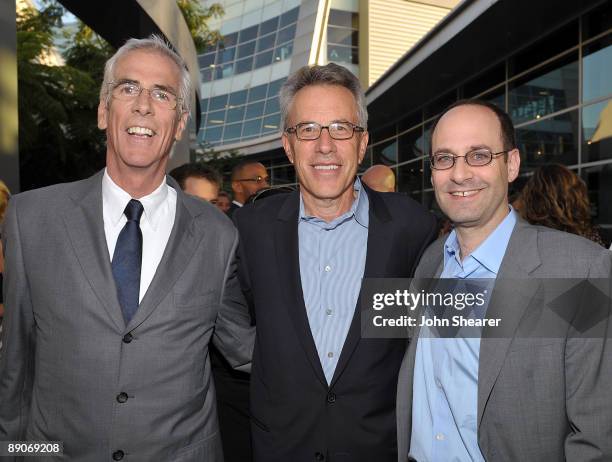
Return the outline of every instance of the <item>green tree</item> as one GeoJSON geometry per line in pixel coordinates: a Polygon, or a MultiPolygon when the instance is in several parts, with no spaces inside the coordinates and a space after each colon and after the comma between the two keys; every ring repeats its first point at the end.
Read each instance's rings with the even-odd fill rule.
{"type": "Polygon", "coordinates": [[[177,4],[182,13],[194,41],[196,48],[199,53],[203,52],[207,46],[211,46],[222,40],[221,34],[217,31],[211,30],[208,26],[209,20],[214,17],[220,17],[225,13],[222,5],[215,3],[205,8],[198,0],[177,0],[177,4]]]}
{"type": "Polygon", "coordinates": [[[76,51],[67,61],[66,65],[52,65],[47,61],[53,50],[55,29],[62,26],[63,8],[48,1],[40,11],[27,7],[17,14],[17,42],[19,98],[19,130],[21,185],[24,190],[59,182],[75,180],[88,176],[104,165],[104,137],[97,127],[96,115],[99,83],[88,71],[77,68],[76,51]]]}

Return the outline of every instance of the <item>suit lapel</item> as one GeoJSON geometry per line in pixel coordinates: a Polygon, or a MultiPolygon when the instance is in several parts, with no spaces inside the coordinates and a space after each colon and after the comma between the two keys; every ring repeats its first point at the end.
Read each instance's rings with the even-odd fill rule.
{"type": "Polygon", "coordinates": [[[116,288],[112,273],[109,254],[105,236],[102,207],[102,171],[81,183],[82,187],[75,191],[71,196],[73,203],[63,214],[64,219],[69,237],[84,274],[102,305],[115,325],[118,331],[123,331],[125,327],[123,316],[116,295],[116,288]]]}
{"type": "Polygon", "coordinates": [[[311,365],[315,374],[321,383],[326,387],[328,386],[319,358],[308,320],[301,283],[299,263],[298,221],[299,215],[299,192],[296,191],[287,195],[274,224],[274,232],[276,260],[280,277],[286,279],[278,284],[282,287],[285,299],[285,304],[299,340],[307,358],[311,365]]]}
{"type": "Polygon", "coordinates": [[[194,226],[194,218],[185,201],[185,196],[177,185],[172,179],[168,179],[169,186],[174,188],[177,192],[176,214],[174,224],[160,263],[146,293],[143,298],[136,313],[128,325],[126,330],[132,330],[147,319],[159,305],[162,300],[171,290],[175,283],[188,265],[205,233],[201,230],[195,231],[194,226]]]}
{"type": "Polygon", "coordinates": [[[496,282],[487,312],[487,318],[501,318],[500,326],[494,332],[489,328],[484,328],[480,347],[478,389],[478,425],[479,429],[487,402],[502,367],[518,326],[530,302],[538,290],[539,284],[537,280],[529,278],[529,274],[535,270],[541,263],[537,244],[537,230],[519,219],[511,236],[496,282]],[[517,291],[516,280],[521,280],[521,288],[517,291]]]}
{"type": "MultiPolygon", "coordinates": [[[[366,259],[363,278],[370,278],[385,277],[387,273],[387,265],[389,261],[392,242],[390,242],[386,224],[391,221],[391,216],[385,204],[378,195],[372,194],[364,185],[364,192],[367,191],[369,203],[369,217],[366,259]]],[[[361,338],[361,319],[360,294],[358,298],[353,317],[343,348],[330,385],[334,385],[348,364],[361,338]]]]}

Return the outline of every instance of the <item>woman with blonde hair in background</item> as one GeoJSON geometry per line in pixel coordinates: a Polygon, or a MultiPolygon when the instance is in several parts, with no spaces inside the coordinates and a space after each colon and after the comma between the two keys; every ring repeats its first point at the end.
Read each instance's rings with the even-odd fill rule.
{"type": "MultiPolygon", "coordinates": [[[[2,229],[2,225],[8,202],[10,196],[10,192],[4,182],[0,179],[0,234],[2,229]]],[[[0,321],[3,316],[4,312],[3,304],[2,285],[2,277],[4,266],[4,261],[1,234],[0,235],[0,321]]],[[[1,321],[0,324],[1,327],[1,321]]]]}
{"type": "Polygon", "coordinates": [[[590,212],[591,208],[585,183],[577,174],[562,165],[556,164],[550,164],[537,168],[529,179],[513,204],[521,216],[531,224],[541,225],[582,236],[603,246],[604,244],[596,227],[592,224],[590,212]]]}

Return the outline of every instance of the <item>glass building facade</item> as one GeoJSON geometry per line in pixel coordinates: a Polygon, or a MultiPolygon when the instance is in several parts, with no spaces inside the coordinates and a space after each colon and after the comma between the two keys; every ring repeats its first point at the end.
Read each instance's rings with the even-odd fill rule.
{"type": "Polygon", "coordinates": [[[234,76],[242,75],[248,77],[249,73],[291,59],[299,11],[299,6],[256,24],[224,34],[222,42],[198,56],[203,85],[208,91],[204,92],[201,101],[201,125],[197,141],[212,146],[232,144],[254,139],[279,130],[279,113],[278,92],[287,76],[253,86],[251,81],[244,80],[243,88],[232,91],[231,85],[222,86],[223,82],[231,82],[234,76]],[[214,81],[219,81],[217,88],[222,91],[214,92],[214,81]]]}

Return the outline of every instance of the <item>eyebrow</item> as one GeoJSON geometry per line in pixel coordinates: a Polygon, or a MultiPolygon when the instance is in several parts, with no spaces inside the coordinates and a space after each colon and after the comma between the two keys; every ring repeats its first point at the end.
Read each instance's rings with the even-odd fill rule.
{"type": "MultiPolygon", "coordinates": [[[[168,92],[174,95],[175,96],[177,95],[176,90],[175,90],[171,87],[164,85],[158,84],[154,84],[151,88],[157,89],[168,92]]],[[[140,82],[136,80],[125,78],[124,79],[120,79],[114,83],[117,85],[126,84],[126,83],[133,84],[140,86],[142,86],[140,82]]]]}
{"type": "MultiPolygon", "coordinates": [[[[476,145],[471,145],[468,150],[467,152],[469,152],[480,149],[486,149],[492,152],[493,152],[493,149],[489,146],[485,144],[480,144],[476,145]]],[[[455,154],[455,153],[452,149],[448,148],[440,148],[438,149],[432,153],[434,155],[440,153],[446,153],[455,154]]]]}

